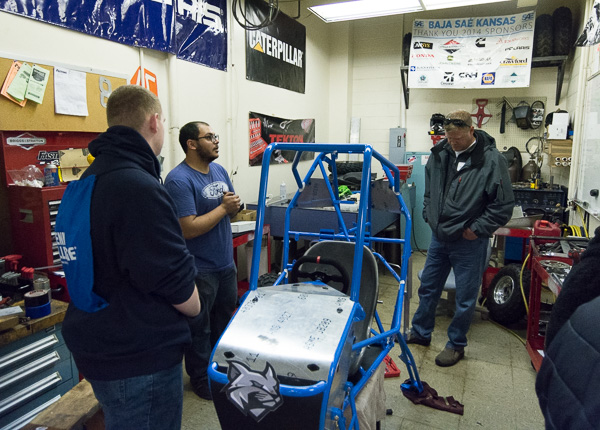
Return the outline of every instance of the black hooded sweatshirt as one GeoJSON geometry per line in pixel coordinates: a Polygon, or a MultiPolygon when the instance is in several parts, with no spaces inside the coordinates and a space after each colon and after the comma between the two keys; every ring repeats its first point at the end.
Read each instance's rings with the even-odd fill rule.
{"type": "Polygon", "coordinates": [[[187,318],[171,305],[185,302],[193,293],[196,271],[193,258],[187,250],[172,201],[160,181],[160,165],[146,140],[135,129],[115,125],[89,144],[89,150],[96,159],[81,178],[96,174],[96,184],[92,195],[90,213],[92,249],[94,257],[94,292],[110,303],[98,312],[88,313],[69,304],[63,325],[63,335],[79,369],[87,379],[114,380],[154,373],[171,367],[182,361],[184,347],[191,341],[187,318]]]}

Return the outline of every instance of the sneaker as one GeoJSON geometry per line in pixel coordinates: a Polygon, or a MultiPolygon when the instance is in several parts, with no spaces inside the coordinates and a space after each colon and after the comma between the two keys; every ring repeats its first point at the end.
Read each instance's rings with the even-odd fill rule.
{"type": "Polygon", "coordinates": [[[464,349],[460,349],[458,350],[447,347],[442,351],[438,354],[435,360],[436,364],[441,367],[447,367],[455,365],[459,361],[464,357],[464,349]]]}
{"type": "Polygon", "coordinates": [[[210,388],[207,381],[203,382],[195,383],[191,383],[192,391],[199,397],[206,400],[212,401],[212,396],[210,388]]]}
{"type": "Polygon", "coordinates": [[[425,346],[429,346],[431,342],[431,339],[422,338],[415,334],[411,331],[406,336],[406,343],[409,344],[415,344],[425,346]]]}

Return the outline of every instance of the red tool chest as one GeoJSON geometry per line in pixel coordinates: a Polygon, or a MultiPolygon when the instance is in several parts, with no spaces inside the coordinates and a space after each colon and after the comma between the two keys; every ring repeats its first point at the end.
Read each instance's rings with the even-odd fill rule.
{"type": "Polygon", "coordinates": [[[54,239],[54,222],[66,185],[39,188],[15,185],[9,172],[15,170],[19,170],[29,165],[35,165],[43,172],[45,163],[58,159],[58,151],[73,148],[87,148],[88,144],[99,133],[71,132],[0,131],[2,160],[2,166],[8,188],[9,211],[10,213],[14,253],[22,255],[21,265],[31,267],[43,267],[61,264],[54,239]]]}

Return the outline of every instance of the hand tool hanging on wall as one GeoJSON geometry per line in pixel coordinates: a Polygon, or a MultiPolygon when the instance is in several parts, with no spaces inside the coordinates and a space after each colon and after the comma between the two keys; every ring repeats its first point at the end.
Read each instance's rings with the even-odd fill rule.
{"type": "Polygon", "coordinates": [[[480,128],[483,124],[487,123],[492,116],[487,108],[488,99],[476,99],[476,104],[477,106],[471,116],[477,119],[477,127],[480,128]]]}
{"type": "Polygon", "coordinates": [[[500,133],[502,134],[505,133],[505,129],[506,111],[506,100],[504,100],[502,104],[501,113],[500,133]]]}

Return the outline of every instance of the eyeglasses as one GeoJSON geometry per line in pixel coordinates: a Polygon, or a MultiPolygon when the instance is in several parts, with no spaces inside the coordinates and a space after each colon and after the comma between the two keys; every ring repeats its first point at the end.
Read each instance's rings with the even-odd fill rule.
{"type": "Polygon", "coordinates": [[[460,119],[455,119],[445,118],[443,122],[444,126],[447,126],[451,124],[457,127],[469,127],[466,122],[460,119]]]}
{"type": "Polygon", "coordinates": [[[219,140],[219,135],[215,134],[208,134],[206,135],[195,139],[193,140],[198,140],[205,139],[209,140],[213,143],[217,143],[219,140]]]}

